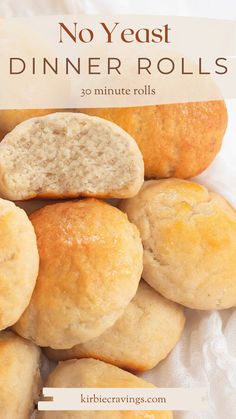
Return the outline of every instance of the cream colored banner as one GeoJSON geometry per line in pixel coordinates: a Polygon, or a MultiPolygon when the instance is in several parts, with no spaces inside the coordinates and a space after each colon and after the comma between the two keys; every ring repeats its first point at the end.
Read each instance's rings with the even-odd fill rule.
{"type": "Polygon", "coordinates": [[[231,21],[181,17],[141,16],[122,15],[118,16],[75,15],[41,17],[0,19],[0,109],[20,108],[119,107],[210,100],[236,97],[236,21],[231,21]]]}
{"type": "Polygon", "coordinates": [[[43,388],[43,396],[54,399],[52,400],[42,401],[38,402],[38,411],[91,411],[120,410],[124,411],[137,410],[146,410],[150,411],[165,410],[177,410],[186,411],[190,410],[201,411],[207,411],[209,407],[208,389],[204,388],[127,388],[43,388]]]}

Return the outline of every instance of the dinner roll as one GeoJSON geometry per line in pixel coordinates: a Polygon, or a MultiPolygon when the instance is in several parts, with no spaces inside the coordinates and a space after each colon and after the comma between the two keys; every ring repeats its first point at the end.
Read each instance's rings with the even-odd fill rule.
{"type": "Polygon", "coordinates": [[[15,126],[24,121],[30,118],[42,116],[55,112],[67,111],[67,109],[13,109],[10,109],[6,110],[0,110],[0,142],[4,137],[4,136],[12,130],[15,126]]]}
{"type": "Polygon", "coordinates": [[[227,110],[224,101],[208,101],[206,102],[198,102],[127,108],[85,109],[83,110],[86,114],[95,115],[109,120],[116,123],[128,132],[136,141],[143,155],[145,167],[145,174],[147,178],[167,178],[171,177],[186,178],[192,177],[200,173],[208,167],[213,160],[220,149],[222,141],[227,125],[227,110]]]}
{"type": "MultiPolygon", "coordinates": [[[[92,359],[82,359],[80,360],[72,360],[59,363],[55,370],[50,375],[46,384],[46,387],[62,387],[66,388],[71,387],[100,388],[154,388],[155,386],[117,367],[92,359]]],[[[40,419],[122,419],[173,419],[172,413],[168,411],[101,411],[44,411],[39,416],[40,419]]]]}
{"type": "Polygon", "coordinates": [[[179,339],[184,326],[185,319],[182,308],[176,304],[165,299],[156,292],[143,281],[141,281],[136,295],[126,308],[122,317],[109,329],[100,336],[83,344],[78,345],[71,349],[58,351],[47,348],[46,355],[53,360],[64,360],[76,358],[91,358],[99,359],[129,370],[144,371],[152,368],[159,362],[166,357],[173,348],[179,339]]]}
{"type": "Polygon", "coordinates": [[[144,265],[143,278],[154,288],[167,298],[191,308],[200,309],[225,309],[236,305],[236,212],[220,195],[208,191],[204,186],[191,182],[175,179],[155,181],[148,181],[136,197],[125,201],[121,204],[121,208],[126,211],[130,220],[136,224],[140,231],[144,249],[144,265]]]}
{"type": "Polygon", "coordinates": [[[0,199],[0,331],[15,323],[19,318],[28,305],[36,282],[39,260],[35,233],[33,227],[26,214],[23,210],[17,207],[14,203],[0,199]]]}
{"type": "Polygon", "coordinates": [[[34,408],[34,404],[38,399],[40,388],[40,377],[39,368],[40,350],[32,343],[16,335],[9,331],[0,332],[0,363],[1,367],[0,376],[0,417],[3,419],[29,419],[31,413],[34,408]]]}
{"type": "Polygon", "coordinates": [[[121,128],[110,122],[99,118],[77,113],[61,112],[28,120],[20,124],[7,135],[0,144],[0,193],[3,197],[15,200],[24,200],[36,197],[53,198],[88,196],[122,198],[134,196],[142,186],[144,175],[143,159],[135,140],[121,128]]]}
{"type": "Polygon", "coordinates": [[[33,340],[40,346],[49,346],[56,349],[67,349],[73,346],[98,336],[114,324],[117,319],[122,315],[125,308],[136,293],[142,270],[142,246],[137,228],[128,221],[127,216],[118,209],[104,202],[92,198],[75,202],[66,202],[47,206],[31,214],[30,218],[34,226],[37,238],[40,258],[40,264],[39,273],[35,289],[30,303],[23,315],[15,326],[15,330],[22,336],[33,340]]]}

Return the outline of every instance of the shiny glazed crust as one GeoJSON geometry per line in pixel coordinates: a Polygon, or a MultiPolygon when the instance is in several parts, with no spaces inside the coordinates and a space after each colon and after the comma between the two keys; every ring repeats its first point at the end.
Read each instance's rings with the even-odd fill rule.
{"type": "Polygon", "coordinates": [[[65,349],[98,336],[115,323],[136,293],[142,270],[142,246],[137,228],[128,221],[127,217],[118,209],[101,201],[92,199],[49,205],[33,213],[30,217],[36,233],[40,257],[40,264],[39,273],[35,289],[30,303],[20,320],[14,327],[19,334],[34,341],[41,346],[48,346],[58,349],[65,349]]]}
{"type": "Polygon", "coordinates": [[[236,305],[236,212],[220,195],[210,192],[203,186],[192,182],[175,179],[148,181],[136,197],[122,202],[121,209],[127,213],[129,218],[139,229],[144,247],[144,265],[143,278],[154,288],[167,298],[191,308],[200,309],[225,309],[236,305]]]}

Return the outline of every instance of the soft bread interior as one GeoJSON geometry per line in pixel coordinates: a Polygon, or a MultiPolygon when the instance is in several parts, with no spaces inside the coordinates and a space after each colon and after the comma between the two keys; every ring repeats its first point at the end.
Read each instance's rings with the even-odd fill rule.
{"type": "Polygon", "coordinates": [[[143,162],[141,154],[134,139],[117,125],[100,118],[74,113],[56,113],[46,116],[31,119],[20,124],[6,136],[0,145],[0,192],[2,196],[11,199],[28,199],[34,197],[53,197],[94,196],[122,198],[133,196],[138,192],[143,182],[143,162]]]}

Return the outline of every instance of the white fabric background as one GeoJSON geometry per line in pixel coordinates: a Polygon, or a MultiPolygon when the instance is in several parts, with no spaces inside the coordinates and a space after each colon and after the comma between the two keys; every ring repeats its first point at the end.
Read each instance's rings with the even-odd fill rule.
{"type": "MultiPolygon", "coordinates": [[[[159,386],[166,387],[181,387],[208,386],[211,403],[209,412],[175,412],[175,419],[236,419],[236,311],[232,309],[219,312],[209,312],[186,310],[187,318],[187,323],[182,339],[166,360],[161,363],[154,369],[143,376],[159,386]]],[[[0,16],[30,16],[38,14],[89,13],[100,13],[109,14],[116,13],[147,14],[157,14],[195,16],[236,19],[236,1],[200,0],[164,0],[160,1],[154,0],[44,0],[37,1],[33,0],[0,0],[0,16]]],[[[222,150],[210,168],[197,178],[211,189],[219,192],[229,200],[236,209],[236,100],[227,101],[229,116],[229,123],[222,150]]]]}

